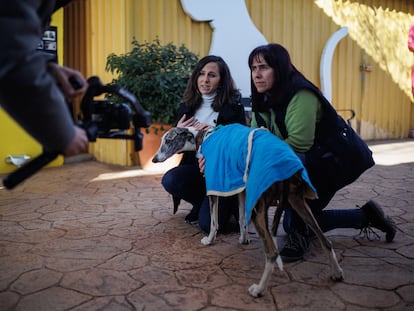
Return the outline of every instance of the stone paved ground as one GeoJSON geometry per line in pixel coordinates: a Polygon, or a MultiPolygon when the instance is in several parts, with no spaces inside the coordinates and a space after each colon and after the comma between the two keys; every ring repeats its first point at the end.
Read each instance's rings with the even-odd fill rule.
{"type": "MultiPolygon", "coordinates": [[[[383,233],[380,240],[369,241],[360,237],[357,230],[336,230],[329,233],[345,275],[344,282],[337,283],[330,281],[327,261],[317,241],[313,241],[311,250],[303,261],[285,265],[284,271],[274,270],[268,290],[263,297],[254,299],[248,295],[247,288],[261,276],[264,261],[261,242],[254,234],[251,245],[238,245],[238,234],[219,235],[214,245],[206,247],[199,242],[203,235],[198,228],[184,223],[184,217],[191,207],[187,204],[182,205],[176,215],[172,214],[171,200],[160,185],[161,174],[149,175],[142,170],[122,168],[91,161],[69,164],[56,168],[45,169],[11,191],[0,188],[0,310],[74,310],[78,311],[95,310],[285,310],[414,310],[414,140],[388,145],[379,144],[372,147],[378,164],[352,185],[340,191],[332,201],[332,208],[349,208],[361,205],[370,198],[376,198],[399,225],[394,243],[385,243],[383,233]]],[[[278,243],[283,243],[283,231],[279,230],[278,243]]]]}

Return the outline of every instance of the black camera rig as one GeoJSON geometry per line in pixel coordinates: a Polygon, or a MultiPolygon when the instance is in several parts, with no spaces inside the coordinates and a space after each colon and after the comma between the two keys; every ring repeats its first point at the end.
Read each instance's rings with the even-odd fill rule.
{"type": "MultiPolygon", "coordinates": [[[[122,139],[134,140],[134,148],[136,152],[142,149],[142,143],[143,135],[140,130],[142,128],[148,128],[151,123],[151,115],[140,104],[134,95],[120,86],[111,84],[103,85],[98,77],[94,76],[88,79],[88,88],[83,97],[81,103],[81,115],[76,124],[86,130],[89,142],[95,142],[97,138],[122,139]],[[127,103],[114,103],[107,99],[101,100],[95,100],[94,98],[103,94],[113,96],[117,96],[122,99],[127,101],[127,103]],[[132,132],[132,134],[126,132],[132,132]]],[[[61,152],[44,152],[5,177],[2,182],[7,189],[11,189],[34,174],[43,167],[55,159],[61,152]]],[[[76,89],[83,86],[75,79],[68,79],[76,89]]]]}

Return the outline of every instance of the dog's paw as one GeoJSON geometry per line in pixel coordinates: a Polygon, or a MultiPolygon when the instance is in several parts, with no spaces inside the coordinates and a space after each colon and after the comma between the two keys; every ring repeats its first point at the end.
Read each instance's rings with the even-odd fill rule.
{"type": "Polygon", "coordinates": [[[248,290],[251,296],[252,295],[254,297],[259,297],[263,296],[263,291],[259,286],[258,284],[252,284],[249,288],[249,290],[248,290]]]}
{"type": "Polygon", "coordinates": [[[207,237],[203,237],[201,240],[201,243],[204,245],[210,245],[212,241],[210,240],[208,236],[205,236],[207,237]]]}
{"type": "Polygon", "coordinates": [[[246,245],[250,243],[250,242],[248,238],[249,237],[244,237],[240,236],[239,239],[239,243],[243,245],[246,245]]]}
{"type": "Polygon", "coordinates": [[[338,282],[344,280],[344,274],[342,269],[340,269],[336,271],[332,274],[331,279],[338,282]]]}
{"type": "Polygon", "coordinates": [[[249,235],[247,229],[247,227],[241,226],[242,229],[240,230],[239,243],[243,245],[248,244],[250,243],[249,239],[249,235]]]}

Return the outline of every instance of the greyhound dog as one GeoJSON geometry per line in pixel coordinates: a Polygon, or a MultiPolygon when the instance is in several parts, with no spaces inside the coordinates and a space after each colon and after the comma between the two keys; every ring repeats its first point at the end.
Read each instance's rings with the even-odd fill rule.
{"type": "Polygon", "coordinates": [[[155,163],[164,161],[175,154],[187,151],[197,151],[201,148],[201,152],[205,158],[205,173],[207,193],[210,202],[211,224],[209,235],[202,238],[201,243],[205,245],[212,244],[216,236],[218,228],[218,197],[238,194],[239,206],[240,243],[245,244],[249,243],[247,228],[250,218],[253,222],[257,232],[263,241],[265,254],[265,267],[259,283],[249,286],[249,292],[253,297],[263,296],[275,264],[283,271],[283,265],[276,246],[268,227],[268,210],[271,205],[277,204],[271,230],[275,237],[283,210],[288,204],[294,209],[311,228],[319,239],[323,248],[330,260],[331,278],[336,281],[343,280],[343,271],[338,262],[330,241],[326,238],[316,221],[305,199],[312,199],[317,197],[316,193],[301,162],[289,146],[274,135],[264,129],[254,129],[237,124],[226,125],[212,131],[197,130],[193,127],[183,128],[173,127],[163,135],[160,147],[152,161],[155,163]],[[236,173],[225,167],[226,172],[222,173],[220,167],[236,163],[237,168],[242,167],[242,172],[236,173]],[[223,189],[220,184],[227,176],[231,176],[231,189],[223,189]],[[240,153],[242,158],[246,159],[244,168],[235,158],[235,153],[240,153]],[[239,145],[244,139],[246,148],[239,145]],[[260,146],[265,146],[266,154],[260,146]],[[280,161],[278,166],[273,163],[280,161]],[[224,146],[220,151],[220,145],[224,146]]]}

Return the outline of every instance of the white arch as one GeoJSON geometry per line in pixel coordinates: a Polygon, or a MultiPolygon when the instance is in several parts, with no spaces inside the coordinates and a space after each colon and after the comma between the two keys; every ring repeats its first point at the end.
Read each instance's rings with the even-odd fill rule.
{"type": "Polygon", "coordinates": [[[333,55],[336,47],[340,40],[346,36],[348,32],[348,27],[345,26],[336,31],[328,40],[326,44],[322,53],[320,64],[320,70],[321,90],[324,95],[330,103],[332,100],[332,85],[331,72],[333,55]]]}

